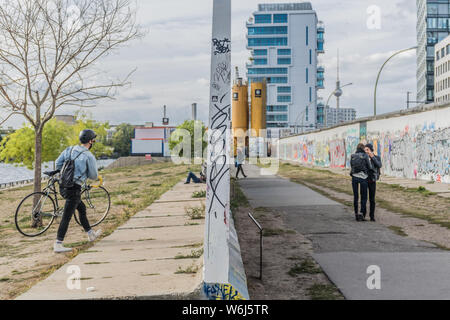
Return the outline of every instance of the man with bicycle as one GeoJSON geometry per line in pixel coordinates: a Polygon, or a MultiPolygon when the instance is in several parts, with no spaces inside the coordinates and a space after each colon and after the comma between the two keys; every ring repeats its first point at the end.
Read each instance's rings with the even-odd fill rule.
{"type": "Polygon", "coordinates": [[[91,130],[83,130],[80,134],[79,138],[81,145],[67,148],[59,157],[56,161],[56,169],[61,171],[66,161],[74,160],[73,187],[62,189],[61,193],[66,200],[64,211],[57,234],[57,238],[54,247],[54,253],[63,253],[72,251],[72,249],[64,247],[63,243],[70,221],[76,210],[79,212],[80,222],[88,236],[88,240],[91,242],[97,239],[101,234],[101,230],[95,231],[91,228],[87,216],[87,212],[85,204],[81,201],[81,192],[82,186],[88,178],[94,180],[98,179],[98,171],[95,157],[90,151],[94,144],[97,136],[95,132],[91,130]]]}

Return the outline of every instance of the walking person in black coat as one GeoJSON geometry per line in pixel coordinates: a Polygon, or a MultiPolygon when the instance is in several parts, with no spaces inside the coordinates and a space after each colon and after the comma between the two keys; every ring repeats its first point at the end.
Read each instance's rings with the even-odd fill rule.
{"type": "Polygon", "coordinates": [[[368,155],[373,166],[374,170],[369,173],[368,184],[369,197],[370,207],[370,220],[375,222],[375,210],[376,204],[375,200],[376,192],[376,183],[379,179],[382,166],[382,162],[380,157],[374,154],[374,148],[372,144],[366,144],[365,150],[368,155]]]}
{"type": "Polygon", "coordinates": [[[350,174],[352,177],[352,185],[354,197],[354,205],[355,215],[356,221],[365,221],[365,217],[367,212],[367,204],[368,182],[369,175],[374,169],[371,161],[368,155],[365,151],[365,145],[361,143],[357,146],[357,152],[351,156],[351,170],[350,174]],[[361,194],[361,214],[358,210],[359,200],[359,191],[361,194]]]}

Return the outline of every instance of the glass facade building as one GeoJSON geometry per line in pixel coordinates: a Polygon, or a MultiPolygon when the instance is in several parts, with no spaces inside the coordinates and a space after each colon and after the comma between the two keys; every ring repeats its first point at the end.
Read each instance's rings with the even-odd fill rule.
{"type": "Polygon", "coordinates": [[[247,75],[249,82],[267,80],[267,117],[268,137],[275,138],[280,136],[280,129],[284,132],[299,132],[299,126],[304,126],[300,131],[309,130],[317,128],[317,90],[323,89],[324,75],[325,70],[317,67],[318,54],[324,53],[324,27],[318,20],[316,13],[309,2],[301,3],[269,4],[260,4],[257,11],[253,13],[253,18],[247,24],[247,31],[248,48],[252,53],[251,64],[247,64],[247,75]]]}
{"type": "Polygon", "coordinates": [[[417,54],[417,100],[429,103],[434,102],[434,76],[435,52],[434,47],[436,43],[447,37],[450,33],[450,0],[417,0],[417,41],[418,45],[417,54]]]}

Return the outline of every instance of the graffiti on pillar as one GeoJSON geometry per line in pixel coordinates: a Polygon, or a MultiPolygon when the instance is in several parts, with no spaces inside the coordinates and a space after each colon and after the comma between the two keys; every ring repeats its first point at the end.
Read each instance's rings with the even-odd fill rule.
{"type": "Polygon", "coordinates": [[[203,283],[203,291],[206,296],[208,300],[221,300],[225,301],[236,300],[246,300],[232,285],[228,284],[213,284],[203,283]]]}
{"type": "Polygon", "coordinates": [[[231,51],[231,41],[227,38],[225,38],[221,40],[214,38],[212,41],[215,49],[214,51],[214,55],[220,54],[224,54],[232,52],[231,51]]]}

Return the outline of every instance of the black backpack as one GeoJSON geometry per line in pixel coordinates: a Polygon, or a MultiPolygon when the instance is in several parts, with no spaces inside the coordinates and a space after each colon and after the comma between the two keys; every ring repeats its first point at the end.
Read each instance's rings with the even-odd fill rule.
{"type": "Polygon", "coordinates": [[[351,156],[351,162],[350,162],[352,170],[352,173],[366,172],[367,170],[365,154],[360,153],[356,153],[351,156]]]}
{"type": "Polygon", "coordinates": [[[61,194],[65,199],[64,193],[65,193],[64,189],[72,188],[74,185],[75,161],[80,155],[84,153],[84,151],[79,153],[75,159],[71,159],[73,150],[73,146],[70,151],[69,159],[65,161],[61,170],[61,173],[59,181],[59,182],[61,194]]]}

